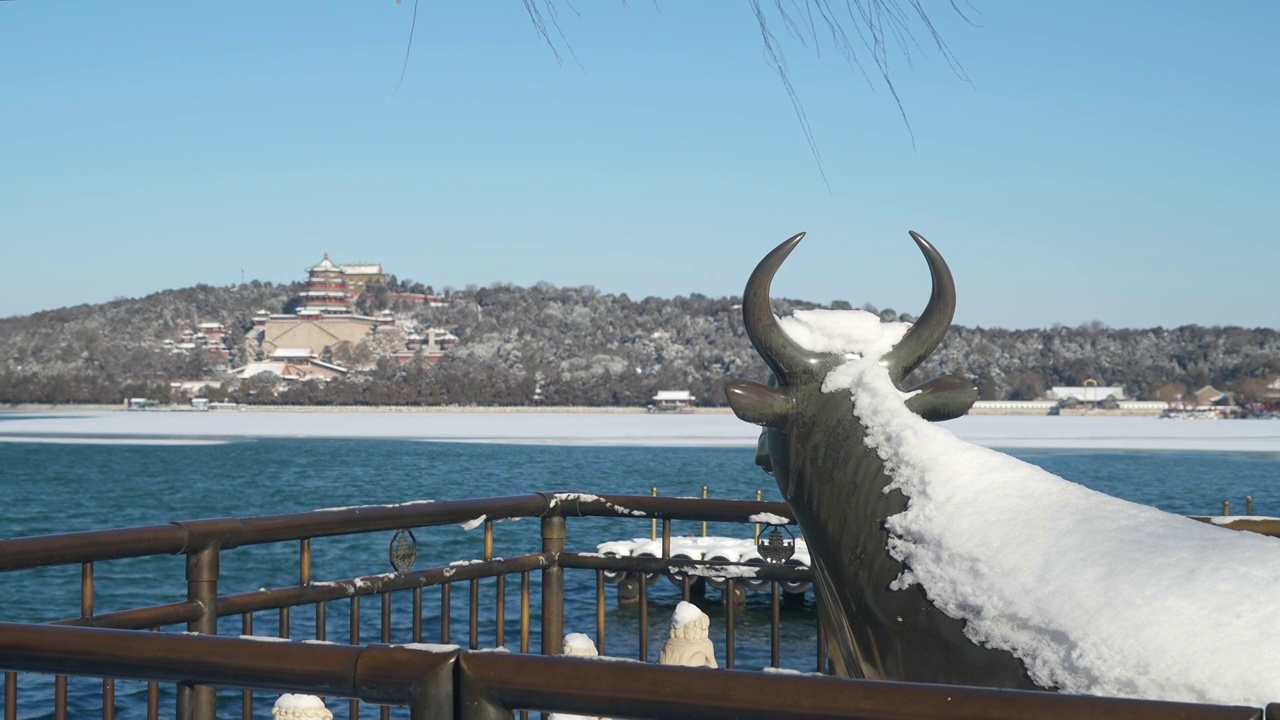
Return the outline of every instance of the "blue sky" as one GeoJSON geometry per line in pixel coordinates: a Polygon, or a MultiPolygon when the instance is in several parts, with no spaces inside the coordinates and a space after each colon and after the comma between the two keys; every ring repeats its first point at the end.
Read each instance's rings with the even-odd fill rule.
{"type": "Polygon", "coordinates": [[[422,1],[408,70],[395,96],[410,25],[412,2],[113,2],[0,1],[0,239],[6,271],[0,317],[202,283],[297,279],[326,251],[338,262],[382,262],[389,272],[443,288],[495,282],[589,285],[633,297],[736,293],[766,250],[796,231],[810,233],[774,283],[777,295],[920,311],[928,297],[928,273],[906,234],[910,228],[933,240],[951,264],[960,293],[956,321],[964,325],[1032,327],[1100,320],[1118,328],[1188,324],[1280,326],[1276,197],[1279,185],[1280,3],[1257,2],[973,0],[972,26],[941,2],[924,1],[970,82],[954,74],[918,25],[911,60],[891,51],[890,70],[913,130],[914,143],[882,82],[864,80],[827,41],[802,47],[765,1],[825,167],[824,184],[783,87],[768,62],[747,0],[580,1],[560,7],[564,63],[559,65],[517,0],[422,1]]]}

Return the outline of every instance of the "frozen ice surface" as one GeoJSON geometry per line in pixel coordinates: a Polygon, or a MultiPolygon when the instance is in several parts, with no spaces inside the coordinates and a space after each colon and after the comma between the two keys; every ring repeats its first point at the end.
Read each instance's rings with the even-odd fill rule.
{"type": "MultiPolygon", "coordinates": [[[[117,443],[202,443],[258,438],[367,438],[555,445],[735,447],[754,448],[760,429],[727,413],[663,414],[474,412],[258,412],[119,412],[8,414],[0,441],[23,441],[117,443]]],[[[961,439],[987,447],[1003,448],[1177,450],[1280,452],[1280,422],[1269,420],[1226,420],[1183,423],[1149,417],[973,416],[941,424],[961,439]]]]}

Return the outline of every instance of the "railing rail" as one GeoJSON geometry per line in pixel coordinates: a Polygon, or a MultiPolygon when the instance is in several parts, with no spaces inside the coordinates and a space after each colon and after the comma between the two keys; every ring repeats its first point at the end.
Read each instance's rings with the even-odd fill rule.
{"type": "Polygon", "coordinates": [[[1262,720],[1263,709],[946,686],[864,681],[788,674],[767,674],[693,669],[570,658],[463,651],[457,648],[379,645],[343,646],[80,628],[0,623],[0,654],[11,669],[84,675],[300,692],[409,707],[411,719],[454,718],[461,720],[505,720],[521,709],[640,718],[683,718],[687,720],[723,720],[743,718],[899,720],[914,717],[948,720],[1082,719],[1125,718],[1132,720],[1262,720]]]}
{"type": "MultiPolygon", "coordinates": [[[[540,517],[544,515],[613,517],[624,516],[660,519],[747,523],[751,515],[765,512],[791,519],[789,508],[782,502],[608,495],[599,496],[577,493],[539,493],[527,495],[454,501],[421,501],[392,505],[367,505],[270,516],[181,521],[160,525],[26,537],[0,540],[0,572],[155,555],[190,553],[213,544],[226,549],[250,545],[463,522],[486,514],[489,518],[540,517]]],[[[1280,538],[1280,520],[1243,517],[1227,519],[1191,516],[1196,520],[1280,538]]]]}
{"type": "Polygon", "coordinates": [[[228,549],[250,545],[458,523],[481,517],[502,518],[557,516],[637,517],[679,520],[706,520],[716,522],[749,522],[749,515],[765,512],[791,518],[786,504],[781,502],[633,496],[599,496],[576,493],[542,493],[518,496],[454,501],[419,501],[393,505],[372,505],[318,510],[300,513],[244,518],[219,518],[176,522],[163,525],[26,537],[0,540],[0,572],[157,555],[190,553],[211,546],[228,549]]]}

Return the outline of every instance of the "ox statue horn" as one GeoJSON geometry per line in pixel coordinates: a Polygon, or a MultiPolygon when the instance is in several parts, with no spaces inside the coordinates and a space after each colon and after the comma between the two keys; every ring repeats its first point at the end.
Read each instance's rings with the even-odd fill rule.
{"type": "MultiPolygon", "coordinates": [[[[744,323],[751,342],[772,371],[768,384],[736,379],[726,384],[727,401],[740,419],[763,426],[756,461],[775,478],[808,543],[823,626],[829,634],[830,659],[839,675],[871,679],[1035,689],[1020,660],[1006,652],[980,646],[966,638],[962,621],[949,617],[932,604],[919,584],[892,590],[892,583],[908,569],[889,554],[885,519],[906,510],[906,497],[897,489],[886,491],[893,479],[878,455],[864,444],[866,431],[854,414],[846,392],[821,392],[824,376],[846,360],[842,354],[809,351],[787,335],[770,309],[770,284],[778,268],[804,237],[802,232],[781,243],[760,262],[747,282],[743,300],[744,323]]],[[[918,321],[882,359],[896,387],[933,352],[944,337],[955,311],[955,286],[949,269],[936,248],[914,231],[910,235],[924,255],[932,277],[932,294],[918,321]]],[[[957,376],[942,376],[913,387],[906,406],[929,421],[949,420],[966,413],[978,397],[973,384],[957,376]]]]}

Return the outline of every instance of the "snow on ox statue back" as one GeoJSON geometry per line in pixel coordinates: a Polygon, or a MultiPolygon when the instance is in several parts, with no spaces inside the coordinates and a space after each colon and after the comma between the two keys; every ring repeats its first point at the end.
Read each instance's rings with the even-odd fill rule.
{"type": "Polygon", "coordinates": [[[864,311],[809,310],[778,320],[769,309],[769,288],[775,272],[802,237],[798,234],[771,252],[753,272],[743,297],[746,332],[773,372],[769,385],[739,380],[725,386],[729,403],[740,418],[764,426],[756,461],[774,476],[808,542],[822,618],[836,672],[853,677],[1021,689],[1044,688],[1073,693],[1262,707],[1280,696],[1280,622],[1276,622],[1272,590],[1280,585],[1280,538],[1228,530],[1091,490],[1013,457],[963,441],[933,422],[963,416],[976,400],[976,388],[961,378],[944,375],[905,391],[901,383],[938,346],[949,326],[956,305],[953,281],[944,260],[924,238],[912,233],[932,273],[932,295],[917,324],[889,323],[864,311]]]}
{"type": "MultiPolygon", "coordinates": [[[[784,330],[770,309],[770,284],[778,268],[803,237],[803,232],[782,243],[761,261],[748,280],[743,299],[744,322],[751,341],[772,371],[769,385],[734,379],[725,387],[728,401],[738,418],[764,426],[756,461],[774,478],[808,541],[822,621],[829,634],[830,657],[838,675],[858,678],[1034,689],[1021,661],[1006,652],[979,646],[965,636],[963,621],[949,617],[931,604],[920,584],[892,590],[908,568],[890,555],[886,519],[905,510],[906,496],[890,487],[892,479],[879,455],[865,443],[866,429],[851,410],[848,394],[823,390],[824,380],[849,357],[840,352],[817,352],[804,348],[784,330]]],[[[932,275],[932,294],[923,314],[881,359],[896,387],[941,343],[955,311],[955,288],[949,269],[940,254],[919,234],[910,234],[923,253],[932,275]]],[[[932,422],[964,416],[978,396],[976,388],[966,380],[948,374],[912,388],[904,402],[911,411],[932,422]]]]}

